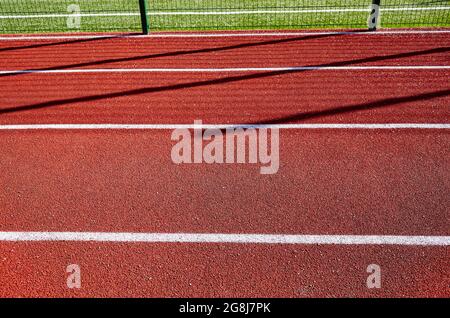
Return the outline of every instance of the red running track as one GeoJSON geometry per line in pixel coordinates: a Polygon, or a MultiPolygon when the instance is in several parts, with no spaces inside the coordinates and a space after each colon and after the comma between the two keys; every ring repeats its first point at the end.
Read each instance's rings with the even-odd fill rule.
{"type": "Polygon", "coordinates": [[[404,122],[419,123],[441,123],[450,119],[450,91],[448,83],[448,71],[326,71],[322,70],[281,75],[274,72],[251,74],[201,74],[195,73],[179,74],[72,74],[65,76],[54,74],[31,74],[0,78],[1,86],[0,122],[4,124],[13,123],[161,123],[165,124],[190,123],[200,118],[206,123],[400,123],[404,122]],[[21,87],[27,87],[19,96],[17,90],[21,87]]]}
{"type": "Polygon", "coordinates": [[[381,65],[385,64],[396,65],[448,65],[448,54],[450,50],[450,41],[448,33],[419,35],[415,34],[370,35],[358,34],[324,34],[289,36],[215,37],[197,38],[188,37],[174,38],[126,38],[46,40],[17,40],[1,41],[0,54],[3,70],[26,69],[62,69],[85,68],[134,68],[151,67],[155,68],[204,67],[260,67],[334,65],[381,65]]]}
{"type": "MultiPolygon", "coordinates": [[[[440,69],[428,70],[348,70],[283,72],[275,71],[251,72],[187,73],[25,74],[0,74],[0,123],[190,123],[197,118],[209,123],[230,123],[355,122],[441,122],[450,115],[449,102],[448,70],[440,69]],[[16,91],[22,87],[26,87],[19,96],[16,91]]],[[[1,70],[71,70],[105,68],[215,68],[315,66],[448,66],[450,43],[448,34],[407,35],[325,35],[291,37],[171,38],[127,38],[68,40],[2,41],[0,51],[1,70]]]]}
{"type": "MultiPolygon", "coordinates": [[[[401,235],[449,236],[449,130],[281,130],[280,169],[276,175],[260,176],[258,165],[174,165],[171,160],[170,131],[0,131],[0,185],[0,231],[42,231],[206,233],[401,235]]],[[[450,296],[449,246],[343,246],[132,243],[40,242],[0,242],[0,296],[132,296],[311,297],[450,296]],[[83,289],[68,290],[65,267],[73,262],[82,267],[83,289]],[[379,290],[366,289],[367,265],[377,263],[383,270],[383,287],[379,290]]],[[[350,70],[280,72],[204,73],[6,74],[0,75],[0,124],[73,123],[191,123],[196,119],[214,123],[450,123],[448,70],[350,70]]],[[[107,68],[190,68],[300,66],[396,66],[448,65],[450,37],[446,34],[408,35],[333,35],[285,37],[182,38],[138,38],[95,40],[0,41],[0,70],[107,68]]]]}
{"type": "Polygon", "coordinates": [[[5,297],[201,297],[437,297],[448,297],[449,276],[448,247],[430,247],[423,249],[413,247],[333,246],[286,246],[202,244],[175,244],[45,243],[8,243],[0,244],[0,250],[2,257],[0,269],[1,278],[0,296],[5,297]],[[382,289],[366,289],[367,265],[373,263],[382,264],[382,289]],[[67,289],[66,284],[66,265],[75,263],[81,267],[82,289],[67,289]]]}
{"type": "Polygon", "coordinates": [[[446,235],[449,228],[448,213],[449,171],[449,134],[436,131],[299,131],[283,130],[280,134],[280,170],[274,175],[260,175],[260,164],[196,165],[174,165],[171,158],[171,131],[128,132],[124,131],[70,132],[0,132],[0,145],[4,152],[0,160],[3,171],[0,180],[4,186],[0,195],[2,206],[0,231],[53,231],[138,232],[250,233],[323,234],[446,235]]]}

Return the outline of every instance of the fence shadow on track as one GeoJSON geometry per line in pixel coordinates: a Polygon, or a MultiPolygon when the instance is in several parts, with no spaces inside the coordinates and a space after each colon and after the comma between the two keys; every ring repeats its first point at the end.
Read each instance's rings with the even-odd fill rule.
{"type": "Polygon", "coordinates": [[[50,47],[62,45],[69,45],[73,44],[82,43],[95,42],[105,40],[121,38],[127,37],[140,36],[140,34],[131,33],[129,34],[115,35],[105,36],[101,36],[93,38],[77,39],[63,41],[44,43],[27,45],[25,46],[17,46],[0,48],[0,52],[13,51],[28,49],[33,49],[37,48],[50,47]]]}
{"type": "MultiPolygon", "coordinates": [[[[280,44],[294,42],[333,37],[343,35],[346,33],[329,33],[327,34],[319,34],[296,37],[292,38],[293,37],[288,38],[266,41],[243,43],[232,45],[218,47],[206,48],[191,50],[180,50],[178,51],[144,55],[100,60],[55,66],[44,68],[28,69],[23,72],[15,72],[0,74],[0,77],[16,76],[19,75],[27,74],[26,71],[40,71],[63,70],[68,69],[102,65],[107,64],[125,62],[132,62],[150,59],[168,57],[174,57],[193,54],[212,53],[246,48],[280,44]]],[[[75,44],[75,41],[71,42],[75,44]]]]}
{"type": "MultiPolygon", "coordinates": [[[[35,110],[78,103],[82,103],[127,96],[132,96],[190,88],[205,87],[255,79],[270,78],[276,76],[306,72],[312,72],[315,70],[285,70],[281,71],[271,71],[232,76],[222,78],[184,83],[162,86],[148,87],[123,91],[70,98],[47,101],[33,104],[16,106],[0,109],[0,115],[18,112],[35,110]]],[[[277,123],[305,120],[321,116],[327,116],[384,107],[401,104],[409,102],[449,96],[450,90],[441,90],[435,92],[420,94],[412,96],[384,99],[377,101],[354,105],[350,105],[332,109],[316,112],[299,113],[281,118],[250,124],[277,123]]],[[[439,47],[431,49],[381,56],[375,56],[344,61],[333,62],[316,65],[309,65],[309,67],[326,67],[349,66],[371,62],[375,62],[438,53],[450,52],[450,47],[439,47]]],[[[257,43],[248,43],[240,45],[257,45],[257,43]]],[[[203,49],[206,50],[219,50],[219,48],[203,49]]],[[[171,54],[182,54],[175,52],[171,54]]]]}
{"type": "Polygon", "coordinates": [[[266,125],[290,123],[304,121],[311,119],[332,116],[361,111],[365,111],[375,109],[403,104],[408,104],[406,103],[421,101],[450,96],[450,89],[446,89],[432,92],[414,95],[382,99],[364,103],[349,105],[328,109],[322,111],[302,112],[278,118],[249,123],[244,123],[247,125],[266,125]]]}

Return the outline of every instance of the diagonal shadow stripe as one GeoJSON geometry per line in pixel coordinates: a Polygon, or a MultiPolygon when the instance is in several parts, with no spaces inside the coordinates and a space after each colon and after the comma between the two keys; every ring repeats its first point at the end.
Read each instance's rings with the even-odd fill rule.
{"type": "Polygon", "coordinates": [[[310,119],[326,117],[344,114],[354,112],[364,111],[381,108],[404,104],[419,101],[428,100],[450,96],[450,89],[446,89],[432,92],[414,95],[382,99],[371,102],[362,103],[354,105],[348,105],[319,111],[309,112],[303,112],[283,117],[267,120],[250,123],[247,123],[251,125],[265,125],[289,123],[308,120],[310,119]]]}
{"type": "MultiPolygon", "coordinates": [[[[266,78],[288,74],[313,71],[311,70],[285,70],[281,71],[272,71],[250,74],[234,76],[210,80],[206,80],[186,83],[155,87],[149,87],[130,90],[85,96],[65,99],[61,99],[26,105],[12,107],[0,109],[0,115],[15,112],[34,110],[77,103],[81,103],[125,96],[131,96],[165,91],[169,91],[182,89],[216,85],[262,78],[266,78]]],[[[430,52],[448,52],[450,47],[442,47],[429,50],[411,52],[400,54],[395,54],[387,56],[376,56],[360,59],[327,63],[313,66],[318,67],[344,66],[370,62],[374,62],[382,60],[394,59],[399,57],[399,55],[418,56],[416,55],[430,54],[430,52]]]]}
{"type": "MultiPolygon", "coordinates": [[[[55,66],[43,68],[28,69],[24,71],[31,71],[54,70],[77,68],[102,65],[107,64],[125,62],[130,62],[142,60],[166,57],[173,57],[185,55],[207,53],[211,53],[232,50],[278,44],[285,43],[294,42],[338,36],[344,34],[337,33],[335,34],[325,34],[304,36],[292,38],[280,39],[267,41],[246,43],[212,48],[205,48],[193,50],[185,50],[145,55],[108,59],[63,65],[55,66]]],[[[23,75],[27,73],[15,72],[0,74],[0,77],[23,75]]]]}
{"type": "Polygon", "coordinates": [[[115,35],[98,37],[94,38],[84,39],[76,39],[67,41],[51,42],[47,43],[33,44],[24,46],[20,46],[0,48],[0,52],[13,51],[31,49],[39,48],[56,46],[63,45],[68,45],[80,43],[95,42],[112,39],[127,37],[135,36],[139,36],[142,34],[138,34],[130,33],[131,34],[115,35]]]}

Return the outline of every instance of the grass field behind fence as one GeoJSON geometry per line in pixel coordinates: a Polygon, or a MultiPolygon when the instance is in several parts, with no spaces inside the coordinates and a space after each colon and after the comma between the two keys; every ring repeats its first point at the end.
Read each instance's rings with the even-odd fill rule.
{"type": "MultiPolygon", "coordinates": [[[[254,29],[365,28],[371,0],[343,0],[339,1],[321,0],[148,0],[148,13],[151,31],[190,30],[237,30],[254,29]]],[[[69,32],[139,32],[141,28],[138,0],[0,0],[0,33],[20,33],[69,32]],[[80,16],[75,18],[74,6],[80,9],[80,16]]],[[[381,27],[450,27],[450,0],[384,0],[381,23],[381,27]]]]}

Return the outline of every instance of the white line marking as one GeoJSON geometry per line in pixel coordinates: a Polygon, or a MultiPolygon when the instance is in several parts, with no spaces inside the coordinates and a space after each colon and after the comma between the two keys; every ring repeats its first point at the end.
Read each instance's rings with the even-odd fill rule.
{"type": "Polygon", "coordinates": [[[210,73],[233,72],[245,72],[292,71],[306,71],[310,70],[321,71],[337,71],[346,70],[350,71],[371,70],[446,70],[450,69],[450,66],[442,65],[429,66],[421,65],[395,66],[311,66],[289,67],[277,67],[223,68],[122,68],[100,69],[75,69],[29,70],[1,70],[0,74],[6,75],[27,74],[66,74],[89,73],[210,73]]]}
{"type": "Polygon", "coordinates": [[[312,31],[304,32],[284,32],[240,33],[239,32],[235,33],[191,33],[168,33],[160,34],[156,33],[148,35],[148,37],[164,38],[179,37],[183,38],[184,37],[233,37],[248,37],[269,36],[274,37],[297,36],[326,35],[371,35],[369,36],[378,35],[394,35],[417,34],[443,34],[450,33],[450,30],[406,30],[378,31],[374,32],[360,31],[336,31],[332,32],[326,31],[320,31],[316,32],[312,31]]]}
{"type": "MultiPolygon", "coordinates": [[[[231,11],[200,11],[158,12],[148,12],[148,16],[159,16],[182,15],[243,15],[250,14],[248,15],[267,14],[293,14],[316,13],[341,13],[353,12],[370,13],[371,8],[366,9],[362,8],[363,9],[351,8],[347,9],[316,9],[294,10],[253,10],[231,11]]],[[[420,11],[433,11],[450,10],[450,7],[446,7],[408,8],[400,8],[381,8],[381,12],[397,12],[420,11]]]]}
{"type": "Polygon", "coordinates": [[[26,41],[31,40],[59,40],[76,39],[74,40],[83,39],[105,39],[122,38],[126,39],[137,38],[149,38],[149,35],[135,34],[120,34],[112,33],[114,34],[104,33],[104,35],[75,35],[77,34],[69,35],[47,35],[43,36],[35,35],[16,35],[12,36],[10,35],[4,36],[0,36],[0,41],[13,41],[22,40],[26,41]]]}
{"type": "MultiPolygon", "coordinates": [[[[246,15],[269,14],[286,14],[323,13],[337,13],[356,12],[369,13],[371,9],[359,8],[341,8],[337,9],[315,9],[293,10],[251,10],[229,11],[173,11],[163,12],[165,11],[155,12],[152,11],[147,13],[149,16],[194,15],[246,15]]],[[[91,13],[69,14],[66,13],[62,14],[45,14],[23,15],[12,15],[0,16],[0,19],[19,19],[42,18],[56,18],[79,17],[96,17],[127,16],[140,16],[140,12],[119,12],[109,13],[106,12],[102,13],[91,13]]],[[[433,11],[450,10],[450,7],[445,6],[441,7],[428,7],[406,8],[399,7],[395,8],[382,8],[381,12],[397,12],[420,11],[433,11]]]]}
{"type": "Polygon", "coordinates": [[[21,40],[25,41],[32,40],[51,40],[82,39],[99,39],[120,38],[130,39],[131,38],[136,38],[140,39],[145,38],[199,38],[232,37],[279,37],[300,36],[323,35],[350,35],[355,36],[359,35],[366,36],[389,35],[429,34],[445,34],[450,33],[450,30],[430,30],[391,30],[371,32],[363,31],[352,31],[332,32],[326,31],[312,32],[267,32],[243,33],[237,32],[229,33],[225,32],[221,33],[155,33],[148,35],[141,35],[137,34],[133,35],[120,35],[116,34],[94,35],[48,35],[44,36],[16,35],[0,36],[0,41],[14,41],[21,40]]]}
{"type": "Polygon", "coordinates": [[[385,8],[381,7],[381,11],[390,12],[397,12],[420,11],[425,11],[444,10],[450,10],[450,7],[448,6],[444,6],[440,7],[415,7],[417,8],[409,7],[408,8],[402,7],[390,7],[385,8]]]}
{"type": "Polygon", "coordinates": [[[424,246],[450,246],[450,236],[398,236],[376,235],[287,235],[265,234],[204,234],[182,233],[121,233],[91,232],[0,232],[0,241],[11,241],[15,242],[28,241],[63,241],[96,242],[157,243],[226,243],[249,244],[295,244],[318,245],[401,245],[424,246]]]}
{"type": "Polygon", "coordinates": [[[260,124],[262,125],[254,124],[202,124],[201,126],[192,124],[24,124],[0,125],[0,130],[163,130],[186,129],[209,129],[246,128],[289,129],[309,130],[316,129],[353,129],[376,130],[420,129],[432,129],[439,130],[450,129],[450,124],[442,123],[437,124],[421,123],[395,123],[393,124],[260,124]]]}
{"type": "Polygon", "coordinates": [[[125,16],[139,16],[140,14],[141,13],[125,12],[108,13],[104,12],[106,13],[93,13],[71,14],[66,14],[68,13],[60,14],[45,14],[23,15],[14,15],[0,16],[0,19],[25,19],[40,18],[38,19],[45,18],[56,18],[79,17],[100,17],[105,16],[103,17],[125,16]]]}

